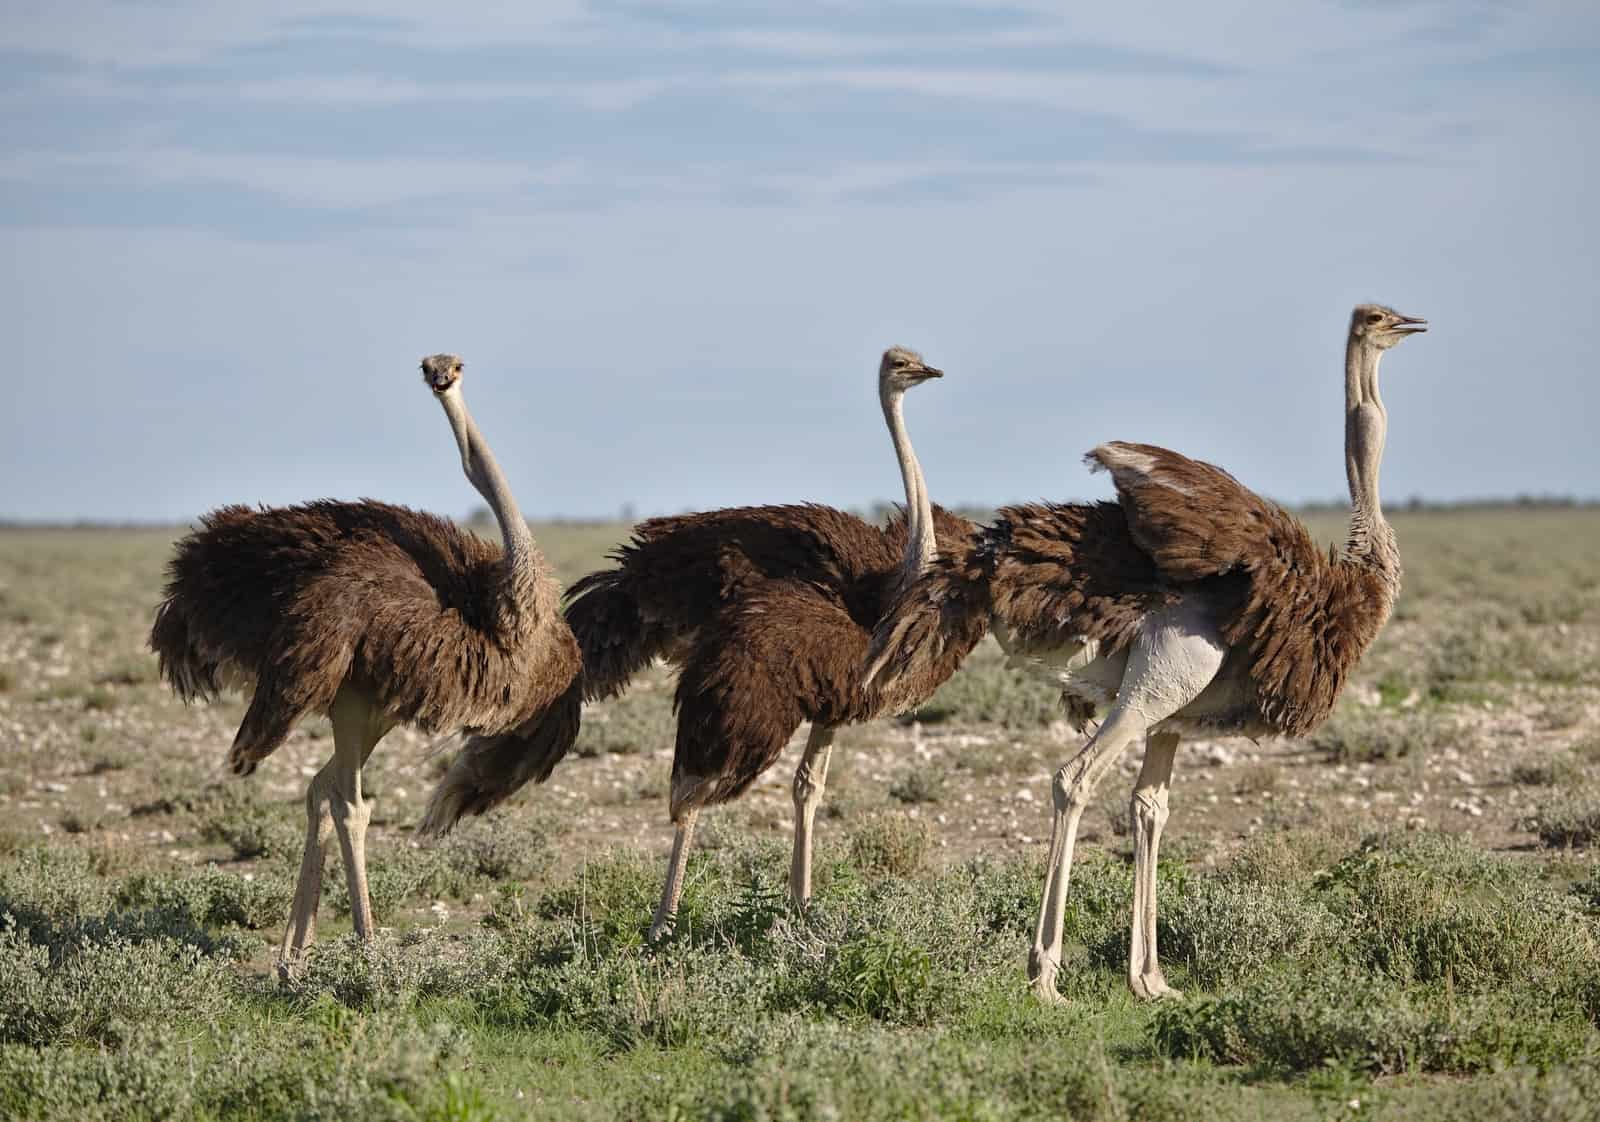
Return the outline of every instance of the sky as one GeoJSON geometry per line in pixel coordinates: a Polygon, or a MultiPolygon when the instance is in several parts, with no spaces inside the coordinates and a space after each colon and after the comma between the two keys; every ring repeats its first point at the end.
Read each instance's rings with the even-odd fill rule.
{"type": "Polygon", "coordinates": [[[184,521],[218,504],[372,496],[459,516],[476,507],[446,422],[416,373],[421,355],[448,350],[466,358],[465,395],[529,517],[603,517],[806,499],[857,508],[902,494],[874,387],[878,354],[891,343],[915,347],[948,375],[911,391],[906,418],[935,499],[954,505],[1108,496],[1081,454],[1107,438],[1153,442],[1220,464],[1261,492],[1291,503],[1343,496],[1342,350],[1351,305],[1378,300],[1433,324],[1385,359],[1385,499],[1600,493],[1600,441],[1595,438],[1600,5],[1574,1],[1235,0],[1101,5],[963,0],[755,4],[744,0],[218,4],[208,0],[10,5],[0,28],[0,326],[15,362],[0,423],[1,518],[184,521]]]}

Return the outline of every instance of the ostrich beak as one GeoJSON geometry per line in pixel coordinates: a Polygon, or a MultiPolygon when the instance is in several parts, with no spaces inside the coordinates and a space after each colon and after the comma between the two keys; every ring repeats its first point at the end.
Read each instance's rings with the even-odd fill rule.
{"type": "Polygon", "coordinates": [[[1390,328],[1391,332],[1407,334],[1427,332],[1427,320],[1420,318],[1404,316],[1399,316],[1397,323],[1390,328]]]}

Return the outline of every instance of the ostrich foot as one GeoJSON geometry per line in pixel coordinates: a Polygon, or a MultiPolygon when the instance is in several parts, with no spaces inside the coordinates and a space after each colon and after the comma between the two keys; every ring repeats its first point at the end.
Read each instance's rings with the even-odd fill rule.
{"type": "Polygon", "coordinates": [[[1165,979],[1160,970],[1150,973],[1130,976],[1128,980],[1130,989],[1136,997],[1142,1000],[1182,1000],[1183,992],[1170,986],[1165,979]]]}
{"type": "Polygon", "coordinates": [[[1030,953],[1028,967],[1029,987],[1035,998],[1045,1005],[1068,1005],[1067,999],[1060,994],[1056,987],[1056,979],[1059,969],[1059,964],[1039,951],[1035,950],[1030,953]]]}
{"type": "Polygon", "coordinates": [[[653,921],[647,933],[646,940],[647,945],[657,945],[671,938],[675,933],[677,917],[675,913],[658,915],[653,921]]]}

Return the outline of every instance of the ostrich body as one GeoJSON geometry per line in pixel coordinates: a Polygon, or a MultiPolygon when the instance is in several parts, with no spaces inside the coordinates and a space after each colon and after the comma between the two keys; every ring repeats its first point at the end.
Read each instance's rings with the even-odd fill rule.
{"type": "Polygon", "coordinates": [[[333,725],[335,756],[310,782],[306,802],[308,822],[303,862],[281,951],[280,971],[293,972],[313,939],[326,840],[337,832],[348,882],[355,932],[365,940],[373,933],[363,847],[372,804],[361,794],[361,770],[379,740],[398,723],[429,731],[502,731],[527,721],[564,692],[580,671],[579,650],[559,611],[559,592],[493,456],[467,410],[459,388],[462,362],[449,354],[424,358],[421,371],[455,431],[466,476],[493,510],[503,536],[503,550],[433,515],[383,503],[322,501],[281,508],[222,507],[177,544],[150,639],[164,679],[186,701],[215,698],[226,687],[253,694],[227,757],[238,775],[251,774],[307,713],[326,713],[333,725]]]}
{"type": "Polygon", "coordinates": [[[913,352],[892,347],[879,365],[879,395],[906,486],[906,515],[882,529],[839,510],[816,504],[738,508],[646,520],[614,555],[616,567],[591,573],[570,588],[567,618],[583,652],[583,679],[568,692],[565,712],[552,712],[545,723],[508,736],[473,738],[434,796],[426,828],[445,831],[462,813],[490,804],[477,790],[478,777],[494,774],[477,757],[537,758],[536,777],[545,778],[575,740],[580,702],[617,696],[636,673],[660,656],[679,670],[675,701],[678,716],[670,798],[675,837],[663,893],[649,932],[653,941],[673,930],[689,847],[700,808],[735,799],[772,765],[803,720],[812,727],[792,784],[796,815],[790,890],[798,905],[809,900],[814,818],[823,793],[835,730],[841,725],[912,708],[946,680],[967,652],[958,645],[884,691],[864,690],[862,672],[873,628],[894,598],[940,553],[963,554],[977,527],[932,505],[904,425],[901,400],[908,387],[941,375],[913,352]]]}
{"type": "Polygon", "coordinates": [[[1004,508],[967,557],[942,558],[893,606],[876,633],[868,679],[889,689],[900,674],[921,675],[925,662],[945,660],[949,645],[967,648],[990,626],[1014,665],[1056,686],[1080,731],[1101,705],[1110,710],[1082,750],[1054,775],[1052,832],[1045,889],[1029,962],[1029,979],[1040,998],[1056,1002],[1065,902],[1078,824],[1096,785],[1126,748],[1142,737],[1147,745],[1132,797],[1135,881],[1128,983],[1140,997],[1180,996],[1164,979],[1157,955],[1155,871],[1175,753],[1183,734],[1258,736],[1307,733],[1329,714],[1348,674],[1388,618],[1400,585],[1400,563],[1395,538],[1381,511],[1377,484],[1387,416],[1377,388],[1382,353],[1426,323],[1377,305],[1361,305],[1353,313],[1346,351],[1346,465],[1353,510],[1344,551],[1324,555],[1300,521],[1215,467],[1155,446],[1112,442],[1088,453],[1091,469],[1110,471],[1120,501],[1084,505],[1034,504],[1004,508]]]}

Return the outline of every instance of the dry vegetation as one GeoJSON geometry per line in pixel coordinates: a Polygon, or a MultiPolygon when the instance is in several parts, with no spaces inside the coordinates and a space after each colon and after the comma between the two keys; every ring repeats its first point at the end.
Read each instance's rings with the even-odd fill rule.
{"type": "MultiPolygon", "coordinates": [[[[964,1118],[1590,1118],[1600,1093],[1600,872],[1590,854],[1600,818],[1600,511],[1503,511],[1399,516],[1407,583],[1395,617],[1332,720],[1307,742],[1186,744],[1179,759],[1162,890],[1162,950],[1184,1003],[1135,1006],[1122,989],[1129,889],[1125,782],[1113,777],[1086,820],[1084,858],[1072,884],[1065,1010],[1031,1005],[1019,981],[1041,884],[1049,773],[1076,747],[1048,692],[1005,671],[991,643],[914,720],[843,731],[820,828],[817,907],[795,917],[783,894],[790,809],[785,764],[738,805],[709,814],[690,874],[680,938],[654,953],[641,948],[668,835],[664,805],[671,736],[670,679],[652,670],[624,700],[589,711],[579,751],[548,784],[440,846],[415,846],[409,832],[444,758],[403,730],[388,737],[373,761],[372,901],[385,934],[370,951],[349,946],[340,876],[329,877],[322,945],[304,982],[281,987],[267,971],[298,861],[304,779],[332,750],[325,722],[309,722],[250,782],[223,781],[220,761],[242,707],[182,708],[159,685],[143,644],[170,535],[162,532],[0,531],[0,1116],[34,1118],[964,1118]]],[[[540,527],[539,539],[567,578],[597,564],[622,527],[540,527]]]]}

